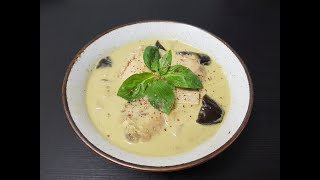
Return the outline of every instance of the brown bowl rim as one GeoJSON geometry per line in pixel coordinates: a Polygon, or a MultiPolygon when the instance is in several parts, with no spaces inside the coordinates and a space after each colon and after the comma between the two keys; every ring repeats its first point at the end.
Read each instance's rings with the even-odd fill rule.
{"type": "Polygon", "coordinates": [[[96,153],[104,158],[109,160],[115,163],[131,169],[146,171],[157,172],[167,172],[180,170],[190,168],[203,163],[213,158],[222,152],[234,142],[238,137],[241,133],[245,127],[249,119],[252,110],[253,104],[253,85],[251,77],[247,67],[241,57],[237,54],[233,48],[218,36],[199,27],[186,23],[174,21],[162,20],[148,20],[146,21],[141,21],[133,22],[117,26],[106,31],[102,33],[94,38],[82,48],[80,49],[71,62],[66,72],[62,85],[62,99],[64,110],[66,114],[68,120],[72,128],[82,141],[86,145],[92,150],[96,153]],[[158,22],[175,23],[187,25],[197,28],[211,35],[219,40],[223,43],[236,55],[244,69],[246,73],[248,79],[250,92],[249,106],[244,119],[238,130],[236,132],[226,143],[216,150],[209,154],[203,157],[193,161],[186,163],[177,165],[169,166],[149,166],[136,164],[127,162],[111,156],[98,148],[89,141],[80,131],[77,127],[70,113],[67,100],[66,91],[66,86],[70,72],[73,66],[83,51],[90,45],[98,39],[104,35],[112,31],[126,26],[143,23],[149,23],[152,22],[158,22]]]}

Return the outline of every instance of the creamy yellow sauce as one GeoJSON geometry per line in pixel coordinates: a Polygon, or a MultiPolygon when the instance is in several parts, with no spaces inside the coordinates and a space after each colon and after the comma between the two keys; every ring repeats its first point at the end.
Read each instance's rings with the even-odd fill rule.
{"type": "MultiPolygon", "coordinates": [[[[124,80],[119,77],[119,73],[128,62],[128,56],[139,47],[143,46],[154,45],[157,40],[146,40],[132,43],[114,50],[113,52],[107,55],[112,59],[112,67],[109,67],[93,70],[87,84],[86,96],[87,108],[91,119],[96,127],[109,142],[129,152],[147,156],[168,156],[183,153],[191,150],[215,135],[217,131],[224,121],[218,124],[210,125],[201,125],[196,122],[200,108],[202,104],[200,100],[198,105],[182,104],[176,104],[174,109],[169,116],[163,114],[166,120],[164,125],[159,133],[155,135],[148,141],[144,142],[140,141],[135,143],[129,142],[125,137],[122,123],[121,110],[128,101],[116,95],[119,88],[124,80]]],[[[201,97],[206,93],[217,102],[225,110],[225,116],[227,115],[230,101],[230,94],[228,82],[220,66],[214,61],[214,57],[211,56],[211,64],[205,67],[207,70],[207,76],[202,82],[204,87],[201,92],[201,97]]],[[[200,51],[186,44],[173,40],[160,40],[160,42],[167,50],[171,49],[173,52],[173,62],[179,57],[174,51],[189,51],[200,52],[200,51]]]]}

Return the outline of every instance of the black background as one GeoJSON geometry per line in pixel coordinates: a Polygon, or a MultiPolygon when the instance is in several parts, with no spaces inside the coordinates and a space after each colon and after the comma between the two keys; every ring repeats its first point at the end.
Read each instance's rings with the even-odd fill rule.
{"type": "Polygon", "coordinates": [[[40,4],[40,178],[44,180],[55,179],[191,179],[252,179],[280,179],[280,5],[278,1],[259,0],[212,0],[178,1],[162,0],[158,1],[144,0],[131,1],[115,0],[103,1],[65,0],[42,0],[40,4]],[[148,173],[128,169],[112,163],[98,156],[86,147],[75,134],[68,123],[62,107],[61,96],[61,88],[63,77],[68,65],[79,49],[100,33],[115,26],[134,21],[153,19],[173,20],[192,24],[205,29],[221,37],[235,49],[247,65],[253,80],[255,95],[253,112],[247,126],[237,140],[225,151],[215,158],[202,165],[189,169],[177,172],[165,173],[148,173]]]}

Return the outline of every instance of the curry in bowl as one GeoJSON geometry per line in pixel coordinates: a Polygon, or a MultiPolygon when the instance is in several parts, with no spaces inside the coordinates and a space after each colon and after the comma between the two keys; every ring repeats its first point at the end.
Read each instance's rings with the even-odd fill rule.
{"type": "Polygon", "coordinates": [[[62,97],[64,108],[69,122],[74,131],[85,144],[100,156],[118,164],[131,168],[148,171],[173,171],[192,167],[215,157],[234,142],[248,122],[253,102],[253,90],[250,76],[244,63],[236,52],[225,42],[216,36],[204,30],[194,26],[182,23],[165,21],[149,21],[129,24],[112,29],[96,37],[78,52],[66,72],[62,87],[62,97]]]}
{"type": "Polygon", "coordinates": [[[89,115],[95,126],[106,140],[126,151],[145,156],[170,156],[187,152],[198,146],[216,134],[223,121],[224,117],[228,115],[230,100],[230,91],[228,81],[221,66],[217,64],[214,57],[210,56],[191,46],[176,40],[158,40],[150,39],[130,43],[114,50],[104,58],[97,60],[96,67],[92,72],[87,83],[86,94],[86,102],[89,115]]]}

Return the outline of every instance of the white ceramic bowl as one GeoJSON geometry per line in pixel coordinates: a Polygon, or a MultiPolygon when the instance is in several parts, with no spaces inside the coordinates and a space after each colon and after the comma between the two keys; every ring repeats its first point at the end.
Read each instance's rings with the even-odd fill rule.
{"type": "Polygon", "coordinates": [[[191,167],[204,162],[212,158],[221,152],[233,142],[239,135],[247,123],[252,108],[253,100],[253,96],[252,83],[246,67],[243,62],[233,49],[218,37],[206,31],[188,24],[166,21],[149,21],[129,24],[108,31],[97,37],[80,50],[71,63],[66,73],[62,89],[62,94],[65,112],[72,127],[84,143],[97,153],[103,157],[119,164],[132,168],[149,171],[173,171],[191,167]],[[86,83],[90,74],[90,69],[93,69],[98,60],[104,57],[114,49],[124,45],[128,43],[149,38],[158,39],[169,39],[178,40],[199,49],[205,53],[214,56],[218,64],[222,66],[224,72],[228,80],[231,92],[231,103],[229,112],[225,117],[224,122],[215,136],[191,151],[183,154],[167,157],[147,157],[141,156],[127,152],[111,144],[101,136],[89,118],[86,107],[85,96],[86,83]]]}

